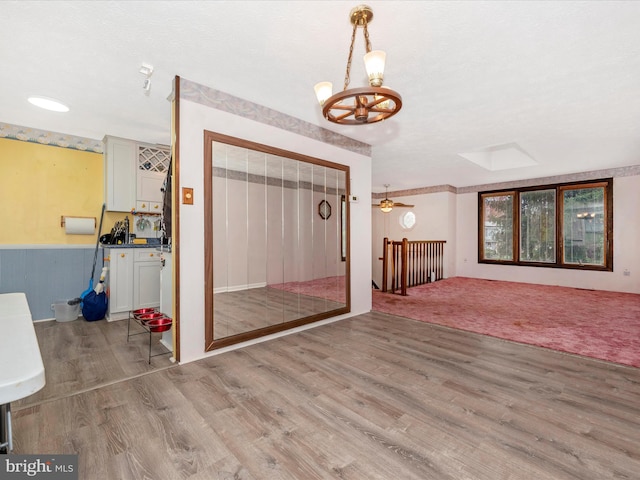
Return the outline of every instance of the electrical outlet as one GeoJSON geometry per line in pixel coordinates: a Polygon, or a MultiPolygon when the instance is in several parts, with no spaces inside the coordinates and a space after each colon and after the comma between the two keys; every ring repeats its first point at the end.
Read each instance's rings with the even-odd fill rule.
{"type": "Polygon", "coordinates": [[[625,269],[623,273],[624,276],[630,276],[630,271],[629,269],[625,269]]]}

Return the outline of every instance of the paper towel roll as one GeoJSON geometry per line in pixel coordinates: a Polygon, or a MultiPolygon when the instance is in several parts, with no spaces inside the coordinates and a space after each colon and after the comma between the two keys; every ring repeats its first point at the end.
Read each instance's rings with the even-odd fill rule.
{"type": "Polygon", "coordinates": [[[93,235],[95,232],[95,218],[77,217],[64,217],[65,225],[65,234],[76,234],[93,235]]]}

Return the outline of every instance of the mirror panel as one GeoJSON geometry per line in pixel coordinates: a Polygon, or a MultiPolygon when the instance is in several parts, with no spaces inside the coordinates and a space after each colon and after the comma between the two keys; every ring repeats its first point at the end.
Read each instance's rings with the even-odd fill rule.
{"type": "Polygon", "coordinates": [[[283,181],[282,176],[283,162],[281,157],[272,155],[266,155],[266,171],[268,176],[266,182],[267,213],[263,221],[265,225],[267,238],[267,253],[265,294],[267,298],[268,325],[283,324],[284,320],[284,294],[281,290],[266,288],[268,285],[279,284],[283,283],[283,274],[284,256],[282,235],[283,223],[283,181]]]}
{"type": "Polygon", "coordinates": [[[350,308],[348,285],[349,266],[348,255],[348,204],[343,200],[348,197],[349,170],[346,166],[210,132],[205,132],[205,319],[206,350],[210,350],[348,312],[350,308]]]}

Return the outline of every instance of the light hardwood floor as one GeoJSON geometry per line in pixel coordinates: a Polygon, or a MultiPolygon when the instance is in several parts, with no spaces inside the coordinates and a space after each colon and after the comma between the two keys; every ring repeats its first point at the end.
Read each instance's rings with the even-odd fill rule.
{"type": "MultiPolygon", "coordinates": [[[[13,404],[13,408],[35,404],[120,381],[163,368],[173,366],[169,359],[169,354],[152,357],[149,365],[149,333],[131,321],[131,332],[143,334],[131,336],[127,343],[127,320],[113,322],[101,321],[90,322],[80,319],[69,322],[35,322],[34,326],[38,340],[45,370],[46,380],[45,387],[35,394],[13,404]]],[[[152,333],[152,355],[161,354],[169,351],[159,342],[162,333],[152,333]]]]}
{"type": "Polygon", "coordinates": [[[640,466],[640,370],[382,314],[370,313],[288,336],[34,406],[14,409],[14,441],[16,453],[78,453],[81,479],[226,479],[487,480],[639,479],[640,466]]]}

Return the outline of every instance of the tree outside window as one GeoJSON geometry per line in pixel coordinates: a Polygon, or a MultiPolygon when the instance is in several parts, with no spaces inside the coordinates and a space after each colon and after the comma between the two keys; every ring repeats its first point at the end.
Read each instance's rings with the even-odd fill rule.
{"type": "Polygon", "coordinates": [[[605,190],[602,186],[593,188],[569,189],[563,191],[563,263],[586,265],[604,265],[605,259],[604,196],[605,190]]]}
{"type": "Polygon", "coordinates": [[[556,243],[555,220],[556,203],[555,190],[550,189],[526,192],[521,192],[520,197],[520,260],[526,262],[533,262],[554,263],[556,259],[556,243]]]}
{"type": "Polygon", "coordinates": [[[514,194],[487,195],[483,199],[483,230],[484,234],[483,251],[486,259],[497,260],[513,260],[513,210],[514,194]]]}
{"type": "Polygon", "coordinates": [[[505,191],[479,192],[479,262],[539,266],[545,266],[613,271],[613,247],[612,237],[613,227],[613,179],[605,179],[584,183],[575,183],[530,187],[505,191]]]}

